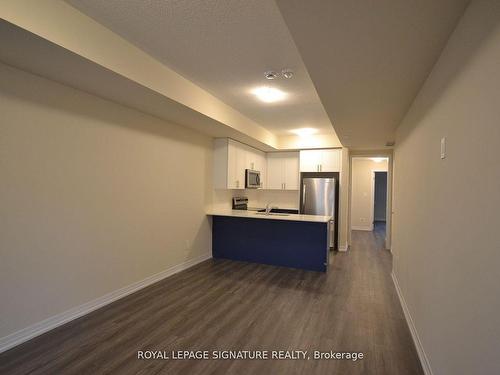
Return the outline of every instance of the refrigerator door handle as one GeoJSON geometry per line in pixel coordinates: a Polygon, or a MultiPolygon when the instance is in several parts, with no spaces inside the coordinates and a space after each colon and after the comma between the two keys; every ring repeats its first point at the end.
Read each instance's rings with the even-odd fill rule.
{"type": "Polygon", "coordinates": [[[303,214],[305,210],[306,194],[306,184],[303,184],[302,195],[302,212],[303,214]]]}

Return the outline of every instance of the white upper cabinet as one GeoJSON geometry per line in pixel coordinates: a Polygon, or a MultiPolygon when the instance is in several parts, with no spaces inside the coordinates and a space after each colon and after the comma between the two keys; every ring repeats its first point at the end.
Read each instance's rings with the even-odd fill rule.
{"type": "Polygon", "coordinates": [[[285,186],[285,190],[299,190],[299,152],[294,152],[292,153],[285,153],[288,154],[285,158],[285,163],[284,168],[285,172],[284,180],[285,186]]]}
{"type": "Polygon", "coordinates": [[[268,153],[267,158],[267,178],[266,189],[276,189],[283,190],[283,162],[278,153],[268,153]]]}
{"type": "Polygon", "coordinates": [[[244,150],[245,158],[245,164],[243,169],[248,169],[258,171],[261,173],[260,179],[261,181],[261,188],[264,187],[264,183],[266,176],[266,167],[267,169],[265,153],[249,146],[240,144],[244,150]]]}
{"type": "Polygon", "coordinates": [[[304,150],[300,152],[300,172],[319,172],[319,165],[320,167],[322,157],[321,156],[322,150],[304,150]]]}
{"type": "Polygon", "coordinates": [[[341,150],[337,149],[327,149],[322,151],[321,172],[340,172],[340,164],[341,150]]]}
{"type": "Polygon", "coordinates": [[[229,139],[228,142],[228,161],[227,188],[232,189],[244,189],[245,187],[246,154],[242,144],[240,144],[229,139]]]}
{"type": "Polygon", "coordinates": [[[214,187],[217,189],[245,189],[245,169],[251,169],[256,170],[261,172],[261,180],[264,181],[266,165],[265,153],[251,147],[227,138],[218,138],[214,140],[214,187]]]}
{"type": "Polygon", "coordinates": [[[324,150],[304,150],[300,151],[300,172],[340,172],[340,161],[341,149],[326,149],[324,150]]]}
{"type": "Polygon", "coordinates": [[[285,190],[298,190],[299,180],[299,154],[296,152],[276,152],[267,154],[267,182],[266,189],[285,190]]]}

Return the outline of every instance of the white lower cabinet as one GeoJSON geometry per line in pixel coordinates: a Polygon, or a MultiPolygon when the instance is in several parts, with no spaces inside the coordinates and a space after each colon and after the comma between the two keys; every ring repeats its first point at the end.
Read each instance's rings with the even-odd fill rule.
{"type": "Polygon", "coordinates": [[[267,189],[282,190],[298,190],[299,182],[299,154],[296,152],[276,152],[276,153],[267,153],[267,182],[266,187],[267,189]]]}

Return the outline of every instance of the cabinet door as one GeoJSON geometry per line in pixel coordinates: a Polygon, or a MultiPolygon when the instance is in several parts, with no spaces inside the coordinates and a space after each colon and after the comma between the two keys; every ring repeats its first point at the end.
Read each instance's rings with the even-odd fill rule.
{"type": "Polygon", "coordinates": [[[237,154],[236,163],[236,179],[237,189],[244,189],[245,187],[245,170],[247,167],[246,161],[247,157],[247,150],[246,150],[244,145],[240,144],[237,144],[237,149],[236,156],[237,154]]]}
{"type": "Polygon", "coordinates": [[[284,181],[284,188],[287,190],[299,190],[299,154],[294,152],[295,153],[286,153],[286,155],[283,155],[284,181]]]}
{"type": "Polygon", "coordinates": [[[257,170],[256,166],[257,162],[257,154],[256,150],[246,146],[243,146],[243,147],[245,154],[245,169],[248,169],[257,170]]]}
{"type": "Polygon", "coordinates": [[[260,171],[262,167],[261,158],[260,152],[250,147],[246,147],[246,163],[245,168],[260,171]]]}
{"type": "Polygon", "coordinates": [[[277,153],[269,153],[267,156],[267,180],[266,189],[275,189],[282,190],[284,181],[283,180],[283,158],[277,153]]]}
{"type": "Polygon", "coordinates": [[[229,139],[228,146],[228,189],[245,189],[245,178],[246,156],[246,152],[242,145],[229,139]]]}
{"type": "Polygon", "coordinates": [[[238,178],[237,173],[237,149],[236,145],[232,142],[228,142],[227,151],[228,156],[227,157],[227,189],[236,189],[238,184],[237,181],[238,178]]]}
{"type": "Polygon", "coordinates": [[[261,182],[261,188],[266,188],[267,168],[267,161],[264,153],[259,152],[257,155],[255,169],[260,172],[261,182]]]}
{"type": "Polygon", "coordinates": [[[340,172],[340,150],[335,149],[332,149],[328,150],[322,150],[321,166],[320,170],[323,172],[340,172]]]}
{"type": "Polygon", "coordinates": [[[321,163],[322,157],[322,150],[304,150],[300,152],[300,172],[319,172],[319,167],[321,163]]]}

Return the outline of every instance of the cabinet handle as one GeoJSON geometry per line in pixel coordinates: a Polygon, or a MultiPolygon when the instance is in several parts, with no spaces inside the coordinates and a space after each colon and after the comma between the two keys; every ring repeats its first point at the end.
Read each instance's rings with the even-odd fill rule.
{"type": "Polygon", "coordinates": [[[322,165],[320,163],[320,172],[322,172],[322,165]]]}
{"type": "Polygon", "coordinates": [[[283,186],[284,186],[284,190],[286,190],[286,183],[284,183],[283,186]]]}
{"type": "Polygon", "coordinates": [[[302,199],[302,209],[300,213],[304,213],[305,209],[306,197],[306,186],[307,185],[303,184],[302,199]]]}

